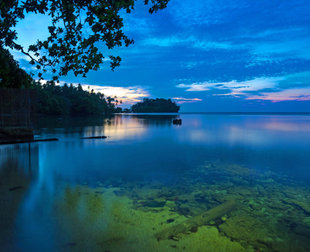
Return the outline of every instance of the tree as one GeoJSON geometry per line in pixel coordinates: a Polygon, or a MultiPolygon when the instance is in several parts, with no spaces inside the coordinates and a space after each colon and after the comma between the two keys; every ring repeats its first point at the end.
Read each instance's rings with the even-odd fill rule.
{"type": "Polygon", "coordinates": [[[51,81],[42,86],[39,82],[34,82],[33,87],[36,91],[37,98],[35,101],[36,113],[44,115],[101,115],[106,114],[117,113],[121,112],[121,108],[116,107],[114,103],[108,102],[101,93],[89,92],[83,89],[81,85],[75,87],[72,85],[68,86],[67,84],[62,85],[64,86],[57,85],[52,81],[51,81]]]}
{"type": "Polygon", "coordinates": [[[160,98],[152,99],[146,98],[142,100],[144,101],[136,104],[131,107],[132,112],[137,113],[174,113],[179,111],[180,107],[181,106],[176,105],[176,103],[171,101],[171,99],[166,99],[160,98]]]}
{"type": "Polygon", "coordinates": [[[9,51],[0,47],[0,87],[11,88],[27,88],[31,86],[32,84],[32,79],[24,70],[20,68],[18,63],[14,60],[12,55],[9,52],[9,51]]]}
{"type": "MultiPolygon", "coordinates": [[[[36,66],[39,71],[39,77],[50,68],[54,74],[54,79],[71,71],[76,75],[81,75],[85,76],[89,70],[97,70],[105,57],[98,48],[98,42],[103,42],[107,49],[112,49],[117,46],[128,46],[133,43],[133,40],[127,37],[122,30],[123,26],[123,20],[121,16],[122,11],[129,13],[134,9],[135,0],[6,0],[0,2],[0,47],[7,47],[21,52],[26,55],[31,59],[30,63],[36,66]],[[19,20],[24,19],[27,13],[32,13],[49,15],[51,19],[51,25],[48,27],[49,35],[47,39],[43,41],[38,40],[36,44],[31,45],[26,49],[16,42],[17,37],[17,33],[14,28],[19,20]]],[[[148,12],[153,13],[165,8],[169,0],[143,0],[145,5],[151,4],[148,12]]],[[[121,57],[110,55],[112,71],[116,67],[120,65],[121,57]]]]}

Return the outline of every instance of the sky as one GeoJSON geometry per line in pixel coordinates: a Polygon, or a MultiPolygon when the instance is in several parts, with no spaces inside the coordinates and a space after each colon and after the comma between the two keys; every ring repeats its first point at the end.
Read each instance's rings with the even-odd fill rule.
{"type": "MultiPolygon", "coordinates": [[[[104,55],[118,55],[122,57],[122,64],[113,72],[109,67],[109,61],[104,62],[100,70],[90,72],[86,78],[69,75],[61,78],[61,83],[81,83],[85,89],[90,88],[108,95],[117,96],[124,102],[124,108],[145,98],[171,98],[181,105],[181,112],[310,112],[310,2],[306,0],[203,0],[171,0],[166,9],[151,15],[142,0],[138,0],[134,11],[130,14],[124,14],[125,31],[127,35],[135,40],[135,44],[125,48],[118,48],[112,51],[103,51],[104,55]]],[[[47,35],[48,17],[41,15],[28,15],[25,20],[19,23],[16,28],[19,35],[18,41],[25,46],[35,42],[36,38],[44,39],[47,35]]],[[[12,52],[23,68],[29,72],[33,70],[23,55],[12,52]]]]}

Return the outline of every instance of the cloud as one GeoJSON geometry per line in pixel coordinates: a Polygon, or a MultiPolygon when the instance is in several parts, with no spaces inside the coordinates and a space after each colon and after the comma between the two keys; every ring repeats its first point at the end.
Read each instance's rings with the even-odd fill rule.
{"type": "Polygon", "coordinates": [[[310,38],[287,38],[289,39],[284,39],[276,41],[268,41],[257,43],[253,43],[247,45],[252,48],[253,54],[260,56],[272,56],[275,60],[275,58],[280,59],[293,58],[310,59],[310,54],[309,50],[310,38]]]}
{"type": "Polygon", "coordinates": [[[208,91],[214,89],[231,90],[230,95],[233,95],[244,94],[247,92],[256,91],[267,88],[275,88],[278,82],[279,81],[283,79],[283,77],[271,77],[267,78],[262,77],[264,78],[258,78],[251,80],[243,81],[239,82],[235,80],[234,80],[227,82],[208,82],[210,81],[202,82],[198,82],[190,84],[184,84],[182,83],[177,85],[177,87],[182,88],[186,88],[186,91],[194,92],[197,91],[208,91]]]}
{"type": "MultiPolygon", "coordinates": [[[[135,104],[133,103],[139,102],[144,98],[150,96],[148,92],[143,88],[136,86],[125,87],[105,86],[83,84],[82,84],[81,85],[84,90],[89,90],[90,92],[93,88],[94,92],[96,92],[103,93],[106,97],[108,96],[112,97],[116,96],[118,100],[122,100],[123,104],[126,105],[135,104]]],[[[75,84],[73,85],[77,85],[79,84],[75,84]]]]}
{"type": "Polygon", "coordinates": [[[154,28],[153,29],[153,24],[148,22],[147,19],[140,16],[141,17],[135,17],[130,14],[128,15],[129,14],[125,15],[124,16],[124,31],[127,32],[142,34],[146,34],[151,32],[154,28]]]}
{"type": "Polygon", "coordinates": [[[176,22],[185,27],[191,27],[194,25],[212,25],[221,23],[225,21],[226,12],[223,9],[223,2],[225,2],[225,8],[231,8],[238,7],[238,3],[233,3],[233,1],[221,1],[221,4],[217,1],[212,0],[198,1],[174,1],[172,0],[170,4],[170,9],[168,6],[168,10],[176,22]]]}
{"type": "MultiPolygon", "coordinates": [[[[83,90],[91,92],[92,90],[96,93],[101,93],[105,95],[105,97],[114,97],[116,96],[119,101],[121,100],[123,105],[130,105],[139,102],[143,99],[143,98],[151,96],[150,95],[147,90],[141,87],[137,86],[122,87],[120,86],[104,86],[85,84],[80,84],[81,85],[83,90]]],[[[48,80],[38,80],[42,85],[46,84],[48,80]]],[[[63,85],[68,82],[63,81],[59,81],[61,82],[60,83],[56,85],[63,85]]],[[[79,85],[79,83],[69,83],[76,87],[79,85]]]]}
{"type": "Polygon", "coordinates": [[[246,98],[246,100],[268,100],[273,102],[288,101],[310,101],[310,88],[308,87],[306,88],[288,89],[282,90],[275,92],[263,92],[258,95],[251,96],[246,98]]]}
{"type": "Polygon", "coordinates": [[[175,97],[171,99],[174,100],[179,104],[189,103],[198,102],[202,101],[202,99],[198,98],[187,98],[179,97],[175,97]]]}
{"type": "Polygon", "coordinates": [[[310,72],[303,72],[277,77],[263,77],[255,78],[251,80],[239,81],[234,80],[226,82],[212,82],[208,81],[204,82],[198,82],[187,84],[182,83],[177,85],[178,88],[185,88],[189,92],[196,92],[209,91],[214,96],[229,96],[242,97],[246,100],[269,100],[274,102],[285,101],[303,101],[310,100],[310,72]],[[222,91],[222,94],[217,92],[222,91]]]}
{"type": "Polygon", "coordinates": [[[161,37],[152,37],[145,39],[142,41],[142,45],[153,46],[165,47],[180,46],[185,46],[193,48],[197,48],[202,50],[219,49],[231,49],[232,47],[231,43],[210,40],[204,39],[199,39],[198,37],[192,36],[187,37],[184,35],[180,36],[176,35],[175,36],[161,37]]]}
{"type": "MultiPolygon", "coordinates": [[[[263,63],[280,62],[290,59],[310,60],[309,40],[309,18],[305,13],[309,12],[310,6],[305,0],[287,1],[282,1],[280,4],[273,1],[263,0],[253,6],[249,4],[247,0],[232,1],[230,0],[220,0],[220,2],[215,0],[197,1],[182,1],[170,0],[173,7],[167,8],[174,21],[184,32],[181,33],[186,39],[187,35],[193,37],[186,42],[192,43],[192,47],[199,48],[202,50],[218,49],[233,50],[245,50],[250,55],[240,59],[245,62],[250,58],[254,59],[249,66],[262,65],[263,63]]],[[[176,39],[170,39],[163,38],[165,44],[175,45],[176,39]]]]}

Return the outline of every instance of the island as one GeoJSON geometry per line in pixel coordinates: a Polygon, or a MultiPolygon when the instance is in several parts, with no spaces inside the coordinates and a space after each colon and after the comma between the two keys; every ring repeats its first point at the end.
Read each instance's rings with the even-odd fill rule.
{"type": "Polygon", "coordinates": [[[159,98],[153,99],[148,98],[144,98],[142,102],[139,102],[131,107],[131,111],[134,113],[176,113],[179,111],[180,107],[174,102],[170,99],[159,98]]]}

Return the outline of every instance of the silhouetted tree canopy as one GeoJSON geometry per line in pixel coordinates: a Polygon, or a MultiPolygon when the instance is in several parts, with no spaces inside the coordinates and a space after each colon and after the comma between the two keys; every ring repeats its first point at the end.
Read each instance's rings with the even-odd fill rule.
{"type": "MultiPolygon", "coordinates": [[[[128,46],[133,43],[133,40],[127,37],[122,30],[123,26],[123,20],[121,16],[122,11],[129,13],[134,9],[135,0],[5,0],[0,2],[0,47],[7,47],[21,52],[31,58],[30,63],[34,65],[40,70],[39,77],[50,68],[54,74],[56,79],[61,75],[66,75],[70,70],[76,75],[81,75],[85,76],[89,70],[97,70],[105,57],[98,48],[98,43],[102,41],[107,49],[111,49],[117,46],[128,46]],[[18,34],[15,29],[16,24],[25,17],[28,13],[43,14],[48,15],[51,19],[51,23],[48,27],[49,35],[47,39],[43,41],[39,40],[34,44],[26,48],[16,42],[18,34]]],[[[151,4],[148,12],[153,13],[166,7],[169,0],[143,0],[145,5],[151,4]]],[[[112,70],[120,64],[121,58],[118,56],[109,56],[112,70]]]]}
{"type": "Polygon", "coordinates": [[[121,108],[116,108],[115,103],[111,102],[110,97],[105,98],[103,94],[99,93],[91,92],[86,91],[82,89],[81,85],[75,86],[66,84],[62,86],[57,85],[53,82],[49,82],[43,85],[37,82],[33,85],[36,90],[37,98],[35,104],[36,111],[38,114],[51,115],[95,115],[115,113],[116,112],[120,112],[121,108]]]}
{"type": "Polygon", "coordinates": [[[144,101],[136,104],[131,107],[132,112],[137,113],[171,113],[178,112],[180,108],[175,102],[171,101],[171,99],[166,99],[160,98],[152,99],[146,98],[142,100],[144,101]]]}
{"type": "Polygon", "coordinates": [[[11,88],[25,88],[30,87],[32,83],[32,79],[24,70],[20,68],[18,63],[14,60],[12,55],[9,52],[9,51],[0,47],[0,87],[11,88]]]}
{"type": "Polygon", "coordinates": [[[81,85],[75,86],[66,84],[62,86],[58,85],[51,81],[43,85],[39,82],[34,81],[24,70],[20,68],[18,62],[15,61],[9,51],[0,47],[0,88],[27,88],[34,89],[35,98],[32,103],[37,113],[47,115],[93,115],[108,114],[117,112],[121,112],[121,108],[117,108],[118,102],[117,98],[106,97],[106,99],[102,93],[96,93],[92,90],[89,92],[82,89],[81,85]]]}

